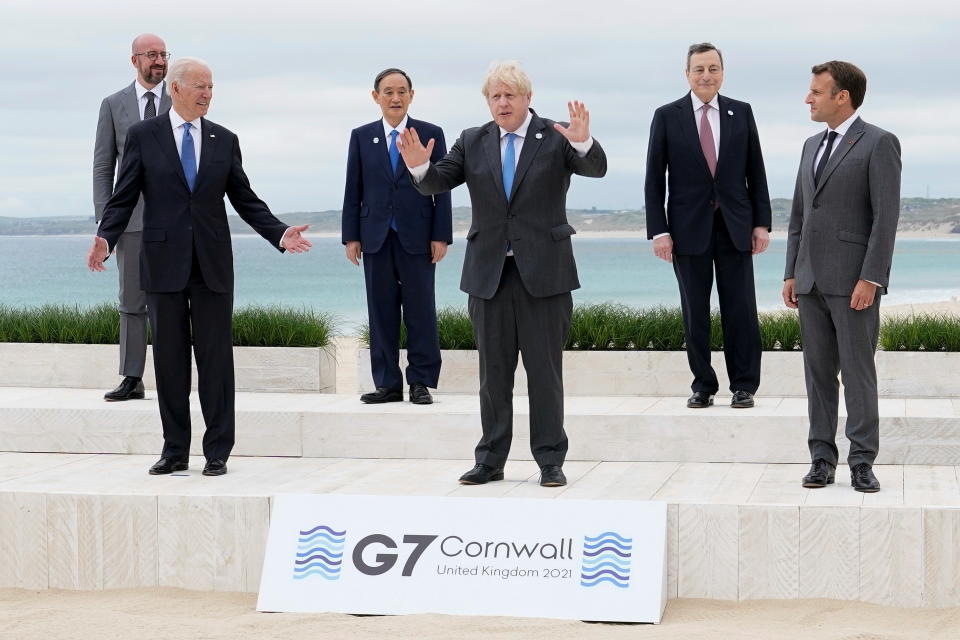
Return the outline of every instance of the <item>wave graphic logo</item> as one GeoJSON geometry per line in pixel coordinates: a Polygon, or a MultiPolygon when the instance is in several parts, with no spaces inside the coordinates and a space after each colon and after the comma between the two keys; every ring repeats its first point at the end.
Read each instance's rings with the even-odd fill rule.
{"type": "Polygon", "coordinates": [[[340,575],[346,531],[337,531],[327,525],[319,525],[307,530],[299,530],[298,544],[293,573],[294,580],[302,580],[313,576],[317,576],[329,581],[338,580],[340,575]]]}
{"type": "Polygon", "coordinates": [[[626,538],[612,531],[607,531],[593,537],[585,536],[583,543],[583,559],[581,569],[581,587],[595,587],[604,583],[609,583],[618,588],[628,588],[629,584],[632,549],[632,538],[626,538]]]}

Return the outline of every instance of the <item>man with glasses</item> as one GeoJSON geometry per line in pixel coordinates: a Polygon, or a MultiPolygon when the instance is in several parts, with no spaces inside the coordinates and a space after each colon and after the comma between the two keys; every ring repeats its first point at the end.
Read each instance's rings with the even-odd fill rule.
{"type": "MultiPolygon", "coordinates": [[[[93,171],[93,196],[97,223],[102,220],[104,207],[113,191],[116,168],[121,163],[127,131],[131,125],[170,110],[171,101],[164,84],[169,56],[164,41],[154,34],[143,34],[133,40],[131,62],[137,72],[137,79],[126,87],[104,99],[100,109],[95,141],[93,171]]],[[[135,208],[129,224],[116,245],[117,267],[119,278],[120,344],[119,373],[123,378],[119,386],[104,395],[106,401],[119,401],[144,398],[142,378],[145,365],[147,339],[147,319],[146,296],[141,288],[139,260],[143,222],[143,202],[141,197],[135,208]]]]}

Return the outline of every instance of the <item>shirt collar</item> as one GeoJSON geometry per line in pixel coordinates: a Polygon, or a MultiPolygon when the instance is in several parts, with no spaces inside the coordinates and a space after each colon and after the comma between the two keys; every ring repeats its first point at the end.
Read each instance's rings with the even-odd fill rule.
{"type": "Polygon", "coordinates": [[[532,119],[532,111],[528,111],[527,116],[524,122],[514,132],[509,132],[499,126],[500,136],[501,139],[509,133],[513,133],[521,138],[526,138],[527,131],[532,119]]]}
{"type": "Polygon", "coordinates": [[[382,123],[384,128],[385,138],[388,143],[389,143],[391,133],[395,128],[398,132],[402,132],[407,127],[408,119],[408,115],[405,115],[402,120],[397,127],[393,127],[389,124],[385,118],[382,118],[382,123]]]}
{"type": "Polygon", "coordinates": [[[705,103],[697,97],[695,93],[691,90],[690,94],[692,102],[693,108],[695,112],[701,109],[704,104],[708,104],[719,112],[719,107],[718,98],[719,94],[715,95],[709,103],[705,103]]]}
{"type": "MultiPolygon", "coordinates": [[[[171,120],[172,128],[175,130],[179,128],[184,124],[185,120],[177,113],[175,109],[171,108],[168,112],[171,120]]],[[[189,123],[192,125],[193,130],[200,131],[202,118],[197,118],[189,123]]]]}
{"type": "Polygon", "coordinates": [[[134,86],[137,98],[139,100],[143,99],[143,96],[149,91],[153,93],[158,100],[163,95],[164,81],[162,81],[152,89],[148,89],[141,84],[139,78],[135,81],[134,86]]]}
{"type": "MultiPolygon", "coordinates": [[[[855,120],[859,117],[857,112],[855,111],[851,116],[833,130],[837,132],[840,137],[845,136],[847,132],[852,125],[855,120]]],[[[830,131],[829,127],[827,131],[830,131]]]]}

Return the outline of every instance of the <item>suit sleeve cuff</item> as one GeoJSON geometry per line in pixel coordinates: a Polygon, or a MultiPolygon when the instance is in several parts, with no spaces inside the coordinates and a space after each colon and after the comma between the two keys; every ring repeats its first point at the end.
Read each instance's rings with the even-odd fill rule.
{"type": "Polygon", "coordinates": [[[667,233],[662,233],[654,235],[652,239],[655,240],[662,237],[666,236],[670,236],[670,233],[666,232],[667,233]]]}
{"type": "Polygon", "coordinates": [[[585,141],[581,142],[569,142],[574,149],[578,153],[579,157],[584,157],[589,151],[593,145],[593,140],[592,136],[585,141]]]}
{"type": "Polygon", "coordinates": [[[429,161],[422,164],[412,168],[408,168],[408,170],[415,182],[419,183],[423,178],[425,176],[430,165],[429,161]]]}

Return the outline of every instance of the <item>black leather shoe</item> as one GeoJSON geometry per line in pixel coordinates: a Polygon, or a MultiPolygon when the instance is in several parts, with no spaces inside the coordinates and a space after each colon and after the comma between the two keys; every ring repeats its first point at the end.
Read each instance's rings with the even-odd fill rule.
{"type": "Polygon", "coordinates": [[[109,402],[116,401],[124,401],[134,399],[144,399],[145,395],[142,380],[139,378],[126,376],[116,388],[104,394],[104,399],[109,402]]]}
{"type": "Polygon", "coordinates": [[[749,392],[741,390],[737,390],[733,392],[730,406],[733,408],[753,408],[755,404],[753,394],[749,392]]]}
{"type": "Polygon", "coordinates": [[[469,471],[462,475],[459,479],[460,484],[469,485],[478,485],[492,481],[504,480],[504,473],[502,468],[496,469],[486,464],[478,463],[469,471]]]}
{"type": "Polygon", "coordinates": [[[188,462],[181,460],[175,460],[171,458],[162,458],[149,469],[148,473],[151,475],[164,475],[179,471],[183,471],[188,470],[188,462]]]}
{"type": "Polygon", "coordinates": [[[204,467],[202,474],[205,476],[220,476],[227,473],[227,468],[225,462],[221,460],[208,460],[204,467]]]}
{"type": "Polygon", "coordinates": [[[804,476],[802,482],[804,488],[822,488],[829,484],[833,484],[835,480],[835,466],[820,457],[812,462],[811,467],[807,475],[804,476]]]}
{"type": "Polygon", "coordinates": [[[425,385],[420,383],[416,383],[409,386],[409,401],[414,404],[424,405],[433,404],[433,398],[425,385]]]}
{"type": "Polygon", "coordinates": [[[375,391],[363,394],[360,399],[363,403],[372,404],[392,402],[401,402],[404,400],[402,390],[398,389],[390,389],[383,387],[378,387],[375,391]]]}
{"type": "Polygon", "coordinates": [[[557,487],[566,485],[567,481],[560,465],[544,465],[541,469],[540,485],[546,487],[557,487]]]}
{"type": "Polygon", "coordinates": [[[706,392],[694,392],[687,401],[687,408],[706,408],[714,404],[714,395],[706,392]]]}
{"type": "Polygon", "coordinates": [[[880,485],[878,480],[874,474],[870,465],[866,463],[860,463],[851,468],[851,486],[857,491],[867,493],[874,493],[880,491],[880,485]]]}

